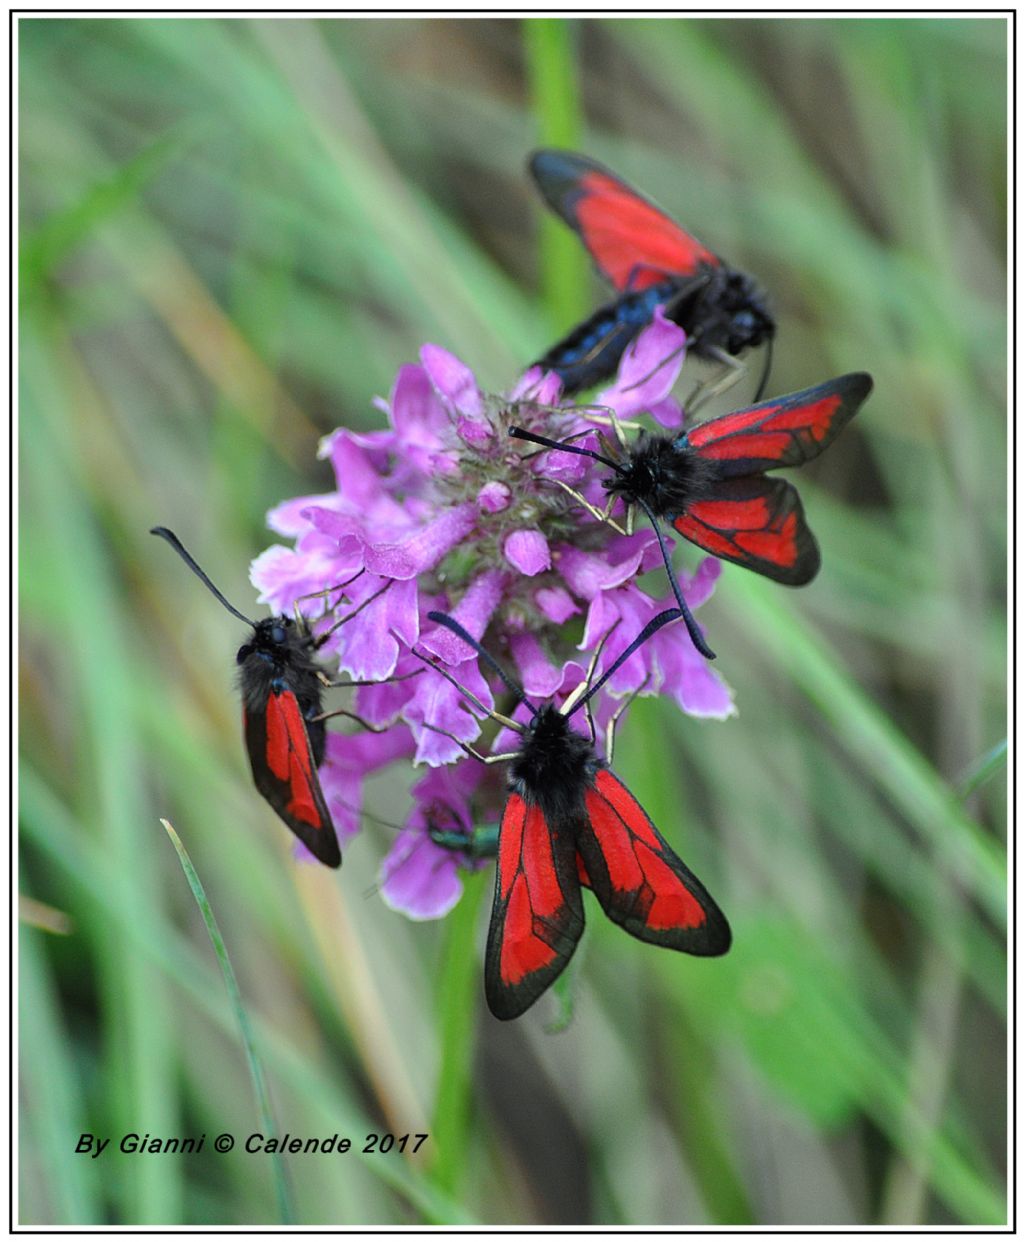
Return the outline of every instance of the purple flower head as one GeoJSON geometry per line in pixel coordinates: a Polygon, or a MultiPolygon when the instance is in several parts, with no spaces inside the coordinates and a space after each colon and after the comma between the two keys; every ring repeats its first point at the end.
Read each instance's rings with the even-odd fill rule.
{"type": "MultiPolygon", "coordinates": [[[[497,815],[492,782],[466,748],[500,752],[519,748],[518,736],[486,718],[492,709],[524,722],[530,713],[476,650],[427,614],[450,613],[535,703],[561,703],[586,677],[599,678],[655,614],[670,606],[658,540],[649,528],[626,536],[584,509],[578,497],[602,507],[607,468],[590,458],[544,449],[508,434],[512,425],[551,439],[598,447],[592,407],[561,403],[559,377],[533,368],[506,398],[485,393],[466,364],[441,347],[425,345],[418,363],[401,366],[388,399],[377,402],[387,426],[363,434],[340,428],[323,441],[321,455],[334,471],[334,489],[278,504],[268,521],[281,540],[255,560],[251,573],[264,601],[280,612],[299,606],[323,641],[319,654],[360,686],[326,691],[325,711],[340,707],[355,717],[332,730],[319,777],[343,844],[359,829],[364,776],[393,764],[397,775],[418,764],[428,769],[412,790],[413,808],[383,867],[383,900],[414,918],[438,917],[452,907],[461,892],[460,868],[478,863],[471,854],[439,845],[433,836],[465,832],[497,815]],[[653,597],[638,581],[650,572],[664,597],[653,597]]],[[[635,695],[669,694],[690,715],[723,718],[733,711],[730,692],[678,623],[667,626],[619,667],[589,705],[599,729],[635,695]]],[[[651,413],[665,426],[679,426],[683,416],[669,394],[682,362],[685,335],[660,313],[623,356],[618,378],[598,399],[626,420],[651,413]]],[[[708,558],[681,584],[690,608],[698,609],[712,593],[720,564],[708,558]]],[[[587,711],[573,714],[572,727],[588,732],[587,711]]]]}

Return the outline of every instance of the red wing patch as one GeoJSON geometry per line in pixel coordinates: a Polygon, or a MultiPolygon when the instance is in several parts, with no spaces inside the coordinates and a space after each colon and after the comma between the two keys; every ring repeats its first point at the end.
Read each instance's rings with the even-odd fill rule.
{"type": "Polygon", "coordinates": [[[539,151],[531,158],[530,169],[546,201],[579,235],[601,273],[620,291],[640,291],[670,276],[695,274],[704,265],[719,265],[720,259],[643,196],[597,163],[577,155],[555,151],[539,151]]]}
{"type": "Polygon", "coordinates": [[[754,476],[724,480],[717,485],[711,498],[695,502],[671,524],[684,537],[711,554],[734,562],[790,587],[804,585],[815,577],[820,567],[820,554],[817,543],[805,520],[798,492],[784,479],[754,476]]]}
{"type": "Polygon", "coordinates": [[[320,862],[335,868],[342,862],[336,833],[321,790],[305,724],[295,694],[290,690],[270,693],[263,711],[248,711],[243,716],[246,743],[256,787],[287,825],[320,862]]]}
{"type": "Polygon", "coordinates": [[[610,770],[602,768],[585,796],[588,826],[579,833],[577,844],[592,887],[608,917],[637,938],[653,944],[703,956],[714,956],[726,952],[732,940],[727,920],[700,882],[671,849],[634,797],[610,770]]]}
{"type": "Polygon", "coordinates": [[[571,833],[549,824],[539,807],[513,792],[506,803],[499,836],[499,850],[494,903],[486,951],[485,990],[490,1011],[500,1020],[515,1018],[526,1010],[565,968],[582,933],[584,920],[574,844],[571,833]]]}
{"type": "Polygon", "coordinates": [[[700,458],[716,462],[720,477],[737,477],[784,466],[799,465],[817,456],[838,434],[857,411],[870,392],[872,385],[870,375],[854,372],[809,389],[710,420],[692,429],[687,436],[687,442],[700,458]]]}

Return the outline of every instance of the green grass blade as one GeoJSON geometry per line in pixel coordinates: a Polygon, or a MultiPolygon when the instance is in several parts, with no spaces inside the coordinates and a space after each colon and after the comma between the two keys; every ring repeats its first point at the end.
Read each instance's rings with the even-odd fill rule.
{"type": "MultiPolygon", "coordinates": [[[[263,1069],[257,1050],[253,1032],[226,946],[203,886],[187,851],[175,830],[167,820],[160,820],[175,849],[190,888],[201,913],[217,958],[226,991],[240,1031],[255,1095],[262,1134],[276,1137],[277,1131],[263,1069]]],[[[295,1224],[295,1218],[287,1172],[282,1153],[278,1151],[271,1154],[271,1164],[280,1220],[282,1224],[295,1224]]]]}
{"type": "Polygon", "coordinates": [[[173,159],[185,152],[196,139],[196,127],[188,126],[160,138],[111,174],[102,178],[69,206],[54,211],[22,239],[20,247],[20,273],[23,292],[30,292],[79,246],[126,206],[137,201],[143,189],[160,174],[173,159]]]}
{"type": "MultiPolygon", "coordinates": [[[[86,893],[104,913],[104,919],[135,953],[156,964],[219,1029],[229,1033],[237,1028],[237,1019],[214,973],[170,921],[159,923],[139,919],[134,905],[120,887],[109,892],[110,869],[104,853],[84,836],[69,812],[32,766],[23,764],[18,781],[25,838],[45,856],[48,865],[86,893]]],[[[316,1106],[318,1122],[357,1135],[373,1128],[370,1118],[349,1104],[320,1064],[311,1064],[307,1050],[296,1047],[287,1036],[259,1020],[259,1042],[280,1079],[316,1106]]],[[[422,1213],[427,1223],[475,1224],[474,1219],[417,1170],[406,1165],[360,1156],[378,1177],[422,1213]]]]}
{"type": "Polygon", "coordinates": [[[20,1225],[91,1225],[100,1219],[101,1189],[97,1174],[97,1162],[74,1151],[79,1135],[93,1131],[77,1072],[72,1038],[60,1011],[53,975],[43,948],[45,937],[33,929],[22,927],[19,934],[19,1015],[22,1154],[19,1172],[19,1221],[20,1225]],[[33,1135],[32,1149],[24,1142],[27,1131],[33,1135]]]}
{"type": "Polygon", "coordinates": [[[888,716],[844,672],[842,659],[764,584],[737,575],[729,579],[729,590],[751,631],[757,634],[779,665],[826,719],[850,754],[859,762],[866,778],[883,790],[906,817],[934,847],[936,857],[955,869],[993,918],[1005,927],[1007,898],[1005,862],[1001,846],[964,812],[955,793],[888,716]]]}
{"type": "Polygon", "coordinates": [[[985,784],[1006,762],[1008,750],[1008,743],[1005,737],[989,751],[978,759],[957,785],[957,794],[964,801],[985,784]]]}

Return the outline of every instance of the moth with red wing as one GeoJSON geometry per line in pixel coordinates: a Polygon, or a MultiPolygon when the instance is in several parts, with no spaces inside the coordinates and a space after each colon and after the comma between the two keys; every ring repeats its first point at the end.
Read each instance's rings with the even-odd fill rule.
{"type": "MultiPolygon", "coordinates": [[[[570,721],[626,659],[664,625],[682,616],[671,608],[656,616],[592,686],[584,686],[559,709],[549,702],[537,708],[493,658],[450,616],[432,611],[428,618],[454,632],[487,662],[531,715],[526,725],[494,712],[488,713],[521,735],[520,749],[509,754],[484,756],[460,742],[466,751],[485,762],[511,761],[508,795],[499,828],[496,885],[485,959],[485,994],[490,1011],[502,1021],[518,1017],[532,1005],[565,969],[584,930],[582,886],[591,887],[607,916],[632,935],[649,943],[701,956],[725,954],[732,940],[728,922],[705,888],[669,846],[633,796],[597,752],[594,742],[572,728],[570,721]]],[[[421,657],[445,677],[454,680],[437,662],[421,657]]],[[[467,691],[462,691],[481,711],[488,711],[467,691]]]]}
{"type": "MultiPolygon", "coordinates": [[[[689,352],[741,371],[735,357],[745,350],[772,341],[776,326],[752,277],[732,267],[679,226],[659,208],[596,161],[574,153],[540,149],[529,159],[529,169],[546,202],[580,237],[599,271],[620,294],[553,346],[536,364],[560,375],[566,396],[613,376],[627,346],[651,320],[658,305],[665,306],[665,315],[685,330],[689,352]]],[[[768,380],[766,366],[758,397],[768,380]]]]}
{"type": "Polygon", "coordinates": [[[256,787],[289,828],[320,862],[335,869],[342,862],[337,837],[316,772],[325,755],[326,734],[321,697],[322,687],[330,684],[313,657],[328,635],[313,636],[302,617],[272,616],[253,622],[228,601],[169,529],[157,526],[149,532],[165,539],[229,612],[252,627],[252,634],[236,653],[243,704],[243,731],[256,787]]]}
{"type": "MultiPolygon", "coordinates": [[[[678,435],[641,433],[619,459],[565,442],[554,441],[513,426],[509,435],[550,448],[594,458],[614,471],[603,484],[610,497],[643,510],[661,539],[659,519],[666,518],[677,532],[707,552],[792,587],[809,583],[820,569],[820,550],[806,522],[799,494],[786,480],[765,477],[765,472],[782,467],[800,465],[818,456],[850,421],[870,393],[873,381],[866,373],[850,373],[811,388],[709,420],[678,435]]],[[[714,658],[686,605],[663,541],[661,550],[677,602],[696,647],[708,658],[714,658]]]]}

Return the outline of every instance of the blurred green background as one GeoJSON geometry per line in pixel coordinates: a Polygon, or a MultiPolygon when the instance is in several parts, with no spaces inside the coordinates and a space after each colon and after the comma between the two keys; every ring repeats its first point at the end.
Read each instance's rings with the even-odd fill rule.
{"type": "MultiPolygon", "coordinates": [[[[238,1031],[203,924],[158,815],[174,822],[202,877],[234,962],[282,1130],[298,1136],[431,1132],[418,1155],[289,1156],[295,1219],[302,1223],[789,1224],[997,1223],[1005,1220],[1005,437],[1006,24],[1001,20],[22,20],[20,44],[20,464],[21,652],[20,1223],[267,1224],[280,1220],[272,1162],[256,1155],[75,1156],[79,1134],[244,1135],[260,1127],[238,1031]],[[278,500],[331,486],[316,443],[334,425],[379,426],[372,401],[425,340],[453,349],[496,391],[604,295],[572,235],[544,215],[523,168],[536,144],[573,146],[609,163],[769,290],[780,326],[771,394],[865,368],[876,391],[839,444],[799,480],[826,562],[812,587],[792,594],[728,566],[704,616],[740,710],[725,724],[684,719],[665,703],[639,703],[621,739],[616,766],[728,913],[736,942],[727,958],[704,962],[640,946],[599,916],[590,918],[570,1028],[549,1034],[550,1004],[507,1026],[485,1012],[480,974],[490,872],[445,923],[413,925],[367,894],[390,832],[370,825],[335,874],[291,864],[289,837],[249,781],[231,676],[240,629],[146,529],[171,524],[240,609],[255,611],[246,566],[270,541],[263,515],[278,500]]],[[[407,806],[405,774],[373,781],[368,806],[398,820],[407,806]]]]}

